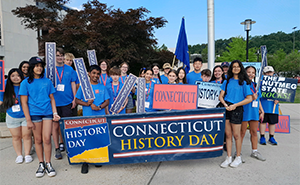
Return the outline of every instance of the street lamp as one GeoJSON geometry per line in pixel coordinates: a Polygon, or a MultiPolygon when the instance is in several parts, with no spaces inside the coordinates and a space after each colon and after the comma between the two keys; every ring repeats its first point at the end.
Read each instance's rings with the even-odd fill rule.
{"type": "Polygon", "coordinates": [[[255,21],[250,20],[252,19],[246,19],[245,21],[240,23],[240,24],[244,25],[244,28],[247,34],[247,38],[246,49],[246,62],[247,62],[249,61],[248,56],[248,47],[249,35],[249,31],[250,31],[252,26],[251,25],[257,22],[255,21]]]}
{"type": "Polygon", "coordinates": [[[295,29],[298,27],[293,27],[292,29],[294,30],[293,33],[293,51],[294,53],[295,46],[295,29]]]}

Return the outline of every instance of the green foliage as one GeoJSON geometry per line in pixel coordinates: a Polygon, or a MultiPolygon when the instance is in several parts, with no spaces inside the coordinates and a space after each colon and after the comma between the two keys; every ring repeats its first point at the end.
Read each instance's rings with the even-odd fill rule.
{"type": "Polygon", "coordinates": [[[5,122],[6,120],[6,112],[0,112],[0,122],[5,122]]]}
{"type": "MultiPolygon", "coordinates": [[[[239,60],[243,62],[246,61],[246,41],[244,41],[242,37],[234,37],[236,38],[232,38],[232,42],[229,43],[229,47],[228,45],[226,48],[227,51],[223,52],[221,57],[218,58],[218,60],[222,62],[227,61],[239,60]]],[[[249,61],[256,61],[256,57],[255,53],[257,49],[255,48],[250,48],[248,54],[249,61]]]]}

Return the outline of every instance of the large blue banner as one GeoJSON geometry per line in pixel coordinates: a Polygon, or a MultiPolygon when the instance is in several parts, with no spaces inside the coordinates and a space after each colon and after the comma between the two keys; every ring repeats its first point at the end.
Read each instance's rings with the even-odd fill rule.
{"type": "Polygon", "coordinates": [[[55,69],[56,63],[56,43],[54,42],[46,42],[45,45],[46,54],[45,52],[46,68],[46,77],[51,80],[52,83],[55,88],[56,86],[56,76],[55,72],[56,68],[55,69]]]}
{"type": "Polygon", "coordinates": [[[217,157],[222,155],[225,125],[225,108],[216,108],[214,109],[200,109],[177,111],[164,111],[151,113],[135,114],[129,114],[83,117],[62,118],[60,121],[61,128],[63,132],[70,164],[76,164],[85,162],[89,163],[111,165],[111,164],[138,163],[160,161],[166,161],[217,157]],[[110,133],[107,135],[107,128],[110,133]],[[104,140],[101,142],[97,141],[104,140]]]}
{"type": "Polygon", "coordinates": [[[88,59],[90,66],[93,65],[98,65],[97,58],[96,59],[96,54],[95,50],[87,50],[88,59]]]}

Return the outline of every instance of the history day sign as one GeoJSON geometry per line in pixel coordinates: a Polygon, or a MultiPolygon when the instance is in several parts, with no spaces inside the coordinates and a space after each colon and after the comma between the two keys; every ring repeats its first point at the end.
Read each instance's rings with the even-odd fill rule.
{"type": "Polygon", "coordinates": [[[218,105],[219,101],[219,96],[221,89],[222,84],[208,82],[196,81],[196,83],[198,86],[198,102],[197,106],[200,108],[214,108],[218,105]]]}
{"type": "Polygon", "coordinates": [[[216,109],[200,109],[176,111],[166,111],[146,113],[97,116],[82,117],[64,118],[60,119],[60,124],[66,145],[67,153],[70,164],[88,163],[105,165],[129,163],[138,163],[160,161],[168,161],[217,157],[222,155],[225,125],[225,108],[218,108],[216,109]]]}

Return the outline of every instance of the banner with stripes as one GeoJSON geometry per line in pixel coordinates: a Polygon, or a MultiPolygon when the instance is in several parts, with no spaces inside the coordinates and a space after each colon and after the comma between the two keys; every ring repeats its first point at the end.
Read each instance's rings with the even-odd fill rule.
{"type": "Polygon", "coordinates": [[[95,50],[87,50],[88,59],[90,66],[93,65],[98,65],[96,54],[95,50]]]}
{"type": "Polygon", "coordinates": [[[165,111],[150,113],[130,114],[84,117],[62,118],[60,122],[61,128],[63,132],[67,150],[67,154],[72,150],[72,155],[68,154],[69,159],[70,164],[76,164],[85,162],[89,163],[105,165],[131,163],[137,163],[161,161],[166,161],[195,159],[217,157],[222,155],[225,125],[225,108],[215,108],[213,109],[200,109],[176,111],[165,111]],[[106,142],[94,142],[103,139],[104,136],[106,142]],[[109,130],[109,135],[104,133],[109,130]],[[76,131],[77,128],[81,131],[76,131]],[[89,124],[92,123],[93,127],[89,124]]]}

